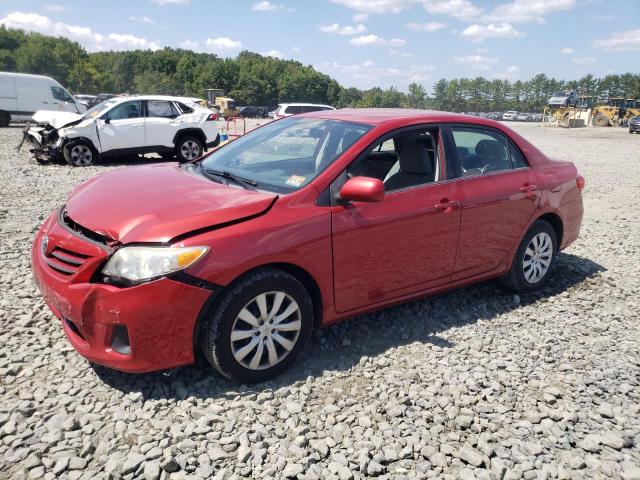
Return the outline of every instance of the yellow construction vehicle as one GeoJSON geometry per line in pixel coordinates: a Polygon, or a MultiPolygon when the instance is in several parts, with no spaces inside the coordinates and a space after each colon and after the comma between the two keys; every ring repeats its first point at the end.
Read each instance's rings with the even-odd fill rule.
{"type": "Polygon", "coordinates": [[[224,96],[224,90],[217,88],[210,88],[206,90],[207,106],[216,111],[220,117],[226,118],[236,116],[238,113],[234,99],[224,96]]]}
{"type": "Polygon", "coordinates": [[[635,116],[640,115],[640,100],[636,99],[620,97],[611,97],[606,101],[600,103],[593,107],[591,115],[592,117],[592,125],[597,127],[618,126],[625,126],[630,118],[635,116]]]}
{"type": "Polygon", "coordinates": [[[549,107],[545,107],[543,121],[549,118],[554,118],[557,123],[557,126],[568,128],[575,127],[583,127],[587,125],[589,121],[591,110],[595,97],[586,95],[582,95],[577,97],[575,104],[571,106],[549,107]]]}

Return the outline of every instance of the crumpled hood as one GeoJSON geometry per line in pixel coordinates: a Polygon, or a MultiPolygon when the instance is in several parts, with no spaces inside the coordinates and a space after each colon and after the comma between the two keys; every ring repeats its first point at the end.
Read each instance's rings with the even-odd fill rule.
{"type": "Polygon", "coordinates": [[[66,209],[69,218],[81,226],[124,244],[135,242],[166,242],[179,235],[205,228],[240,220],[266,212],[276,198],[277,194],[250,191],[214,182],[199,175],[192,165],[181,167],[173,163],[124,168],[96,176],[77,187],[67,200],[66,209]]]}
{"type": "Polygon", "coordinates": [[[80,119],[84,116],[76,113],[57,111],[39,110],[32,116],[33,120],[38,123],[48,124],[57,129],[80,119]]]}

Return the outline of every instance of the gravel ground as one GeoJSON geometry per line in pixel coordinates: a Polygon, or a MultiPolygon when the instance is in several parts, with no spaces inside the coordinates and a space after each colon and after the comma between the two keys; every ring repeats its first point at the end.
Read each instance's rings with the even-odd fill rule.
{"type": "Polygon", "coordinates": [[[72,186],[88,177],[123,164],[76,169],[63,165],[41,166],[14,151],[21,129],[0,129],[0,230],[0,478],[91,479],[280,478],[337,479],[366,478],[522,479],[640,479],[640,328],[638,320],[640,277],[640,175],[640,138],[615,128],[568,130],[515,123],[515,128],[553,157],[573,160],[586,178],[585,215],[581,239],[560,256],[548,288],[536,295],[515,296],[488,282],[354,319],[316,333],[295,367],[272,383],[248,387],[226,382],[205,365],[180,369],[170,374],[128,375],[88,365],[72,348],[36,290],[29,266],[29,247],[35,231],[48,213],[63,203],[72,186]]]}

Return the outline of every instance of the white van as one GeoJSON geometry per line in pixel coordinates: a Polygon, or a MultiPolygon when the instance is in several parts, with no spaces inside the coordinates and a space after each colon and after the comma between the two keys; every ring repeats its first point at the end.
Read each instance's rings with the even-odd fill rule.
{"type": "Polygon", "coordinates": [[[335,108],[329,105],[305,103],[285,103],[283,104],[279,104],[277,109],[273,113],[273,117],[274,119],[287,117],[293,115],[310,112],[320,111],[327,110],[335,110],[335,108]]]}
{"type": "Polygon", "coordinates": [[[63,111],[75,113],[86,113],[86,107],[75,100],[73,96],[55,80],[47,76],[5,72],[0,72],[0,127],[7,127],[10,121],[20,122],[30,121],[32,116],[36,111],[43,110],[63,111]]]}

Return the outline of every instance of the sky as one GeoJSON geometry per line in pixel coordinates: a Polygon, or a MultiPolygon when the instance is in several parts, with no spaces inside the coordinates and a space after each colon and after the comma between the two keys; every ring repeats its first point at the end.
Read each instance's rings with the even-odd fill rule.
{"type": "Polygon", "coordinates": [[[114,0],[102,1],[80,0],[0,0],[0,25],[78,40],[88,51],[181,47],[232,58],[244,49],[280,58],[294,59],[336,78],[343,86],[363,88],[394,86],[404,91],[411,82],[422,84],[429,90],[438,79],[482,76],[486,78],[529,79],[539,72],[568,81],[590,73],[601,77],[611,73],[640,72],[640,0],[251,0],[114,0]]]}

